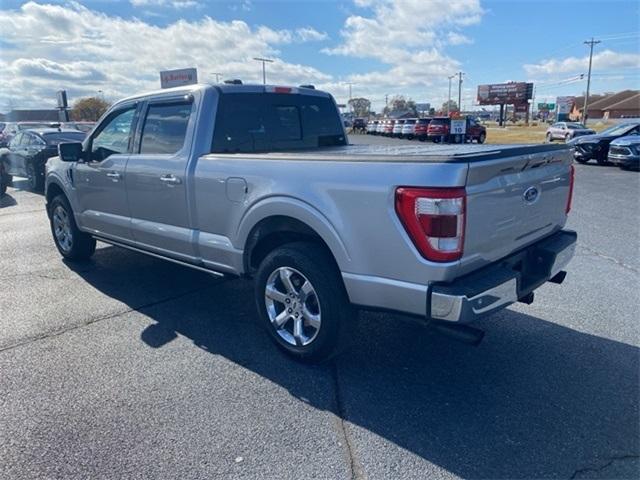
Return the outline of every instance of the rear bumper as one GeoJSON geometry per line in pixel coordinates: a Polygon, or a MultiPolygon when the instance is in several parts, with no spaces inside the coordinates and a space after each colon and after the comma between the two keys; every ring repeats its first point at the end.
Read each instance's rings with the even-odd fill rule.
{"type": "Polygon", "coordinates": [[[560,283],[565,275],[560,273],[574,255],[577,238],[577,233],[570,231],[561,231],[497,262],[447,284],[434,284],[429,286],[427,293],[427,319],[461,323],[470,323],[480,316],[494,312],[527,297],[538,287],[550,280],[560,283]]]}

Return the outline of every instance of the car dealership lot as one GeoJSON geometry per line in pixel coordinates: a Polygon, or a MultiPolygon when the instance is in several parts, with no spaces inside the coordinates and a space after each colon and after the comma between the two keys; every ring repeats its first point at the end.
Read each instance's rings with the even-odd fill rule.
{"type": "MultiPolygon", "coordinates": [[[[636,316],[639,304],[638,173],[594,165],[576,165],[576,192],[569,226],[579,232],[579,247],[564,285],[544,285],[531,306],[516,305],[481,322],[488,333],[479,348],[459,344],[397,314],[361,313],[353,348],[330,364],[314,368],[294,363],[278,351],[255,324],[251,282],[219,278],[102,244],[91,262],[77,265],[64,263],[52,243],[41,196],[21,189],[21,180],[0,203],[0,478],[398,478],[633,478],[639,475],[639,336],[636,316]]],[[[361,135],[354,142],[418,143],[361,135]]]]}

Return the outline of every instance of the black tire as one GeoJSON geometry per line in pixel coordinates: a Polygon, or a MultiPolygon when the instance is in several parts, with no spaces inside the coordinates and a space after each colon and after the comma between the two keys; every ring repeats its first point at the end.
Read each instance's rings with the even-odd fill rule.
{"type": "Polygon", "coordinates": [[[609,163],[607,159],[602,157],[597,157],[596,160],[598,164],[599,165],[604,166],[609,165],[609,163]]]}
{"type": "Polygon", "coordinates": [[[41,192],[44,188],[44,179],[42,175],[38,171],[33,161],[29,161],[26,165],[27,176],[29,188],[32,191],[41,192]]]}
{"type": "Polygon", "coordinates": [[[483,144],[486,140],[486,133],[482,132],[484,133],[481,133],[477,140],[478,145],[479,144],[483,144]]]}
{"type": "Polygon", "coordinates": [[[64,195],[57,195],[51,202],[49,206],[49,214],[51,230],[55,245],[61,255],[67,259],[77,261],[86,260],[90,258],[95,251],[96,245],[96,240],[88,234],[79,230],[75,221],[71,207],[67,199],[64,195]],[[71,239],[70,246],[65,245],[56,232],[56,227],[54,217],[60,213],[57,209],[62,209],[65,213],[69,222],[68,227],[68,233],[71,239]]]}
{"type": "Polygon", "coordinates": [[[553,137],[552,139],[551,133],[547,133],[546,136],[546,143],[552,143],[553,141],[553,137]]]}
{"type": "Polygon", "coordinates": [[[569,142],[571,139],[571,134],[567,133],[565,136],[565,143],[569,142]]]}
{"type": "Polygon", "coordinates": [[[586,164],[589,160],[590,159],[579,158],[575,158],[576,161],[581,164],[586,164]]]}
{"type": "Polygon", "coordinates": [[[8,187],[12,180],[12,176],[6,173],[5,164],[0,160],[0,197],[4,196],[8,187]]]}
{"type": "MultiPolygon", "coordinates": [[[[297,360],[310,363],[321,363],[327,361],[345,348],[351,337],[351,332],[356,322],[355,310],[349,302],[340,274],[331,255],[319,245],[307,242],[296,242],[279,247],[266,256],[259,266],[255,280],[255,300],[260,322],[267,331],[271,339],[283,350],[297,360]],[[296,319],[291,316],[278,329],[271,320],[269,314],[287,317],[287,312],[293,311],[282,301],[273,301],[270,306],[266,293],[267,285],[271,278],[280,285],[277,289],[281,294],[287,290],[278,273],[281,268],[296,270],[291,277],[291,285],[299,289],[298,293],[303,292],[300,288],[305,276],[311,285],[314,293],[306,298],[312,298],[314,306],[320,319],[320,327],[316,330],[300,316],[300,322],[308,329],[317,333],[304,345],[295,338],[294,326],[296,319]],[[289,342],[282,336],[289,335],[289,342]]],[[[299,310],[308,301],[292,298],[286,301],[293,308],[300,302],[299,310]]]]}

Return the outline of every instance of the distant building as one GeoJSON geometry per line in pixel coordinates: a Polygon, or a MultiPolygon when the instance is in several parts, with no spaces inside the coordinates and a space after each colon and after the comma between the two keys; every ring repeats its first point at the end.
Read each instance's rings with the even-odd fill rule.
{"type": "Polygon", "coordinates": [[[47,121],[56,122],[60,121],[60,115],[59,111],[54,109],[50,110],[40,109],[26,110],[28,109],[18,110],[14,109],[4,115],[4,121],[10,122],[29,121],[47,121]]]}
{"type": "MultiPolygon", "coordinates": [[[[638,101],[639,90],[626,90],[620,92],[601,95],[590,95],[587,114],[589,119],[601,119],[631,117],[636,117],[640,116],[640,105],[638,101]]],[[[584,107],[585,96],[576,97],[572,110],[569,115],[570,119],[574,121],[581,120],[584,107]]]]}
{"type": "Polygon", "coordinates": [[[607,119],[612,118],[625,118],[640,117],[640,93],[635,94],[637,95],[632,96],[613,104],[607,106],[604,112],[603,118],[607,119]]]}

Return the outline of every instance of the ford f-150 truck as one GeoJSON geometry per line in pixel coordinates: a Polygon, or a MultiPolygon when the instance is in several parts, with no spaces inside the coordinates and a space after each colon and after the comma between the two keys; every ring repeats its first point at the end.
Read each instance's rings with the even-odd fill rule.
{"type": "Polygon", "coordinates": [[[561,283],[575,247],[576,233],[563,230],[571,204],[573,177],[571,151],[563,145],[513,146],[420,146],[349,145],[332,95],[311,88],[229,84],[180,87],[139,95],[116,102],[82,143],[65,143],[47,164],[46,199],[54,242],[62,255],[71,260],[88,259],[94,252],[97,240],[212,273],[251,277],[255,279],[255,301],[259,319],[275,342],[293,356],[308,361],[325,361],[349,340],[357,307],[391,310],[417,316],[441,331],[475,342],[481,338],[481,330],[469,325],[476,318],[519,301],[531,303],[534,289],[548,281],[561,283]]]}

